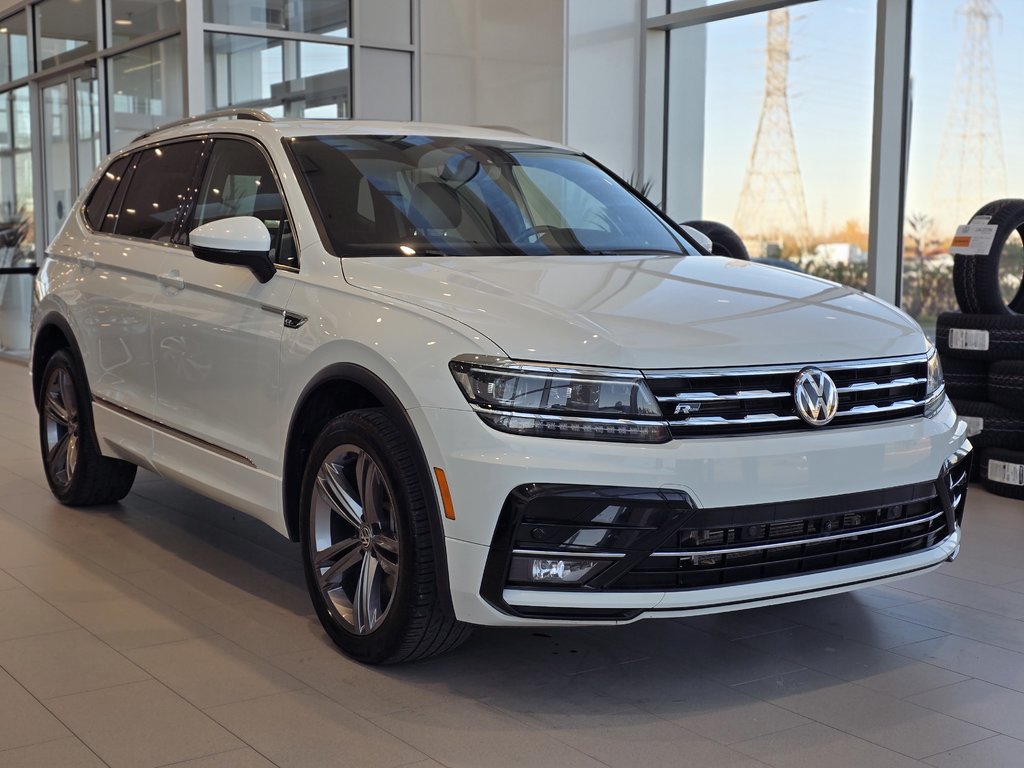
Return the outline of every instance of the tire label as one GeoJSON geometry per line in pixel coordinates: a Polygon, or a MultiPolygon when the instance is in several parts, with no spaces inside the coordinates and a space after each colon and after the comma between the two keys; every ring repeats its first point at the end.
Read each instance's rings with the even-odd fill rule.
{"type": "Polygon", "coordinates": [[[985,330],[950,328],[948,344],[951,349],[985,351],[989,350],[989,332],[985,330]]]}
{"type": "Polygon", "coordinates": [[[967,427],[966,437],[971,437],[980,434],[984,428],[984,420],[982,417],[972,416],[965,416],[961,415],[960,417],[965,423],[967,427]]]}
{"type": "Polygon", "coordinates": [[[988,462],[988,476],[989,480],[1005,484],[1024,487],[1024,464],[1018,464],[990,459],[988,462]]]}
{"type": "Polygon", "coordinates": [[[979,216],[972,219],[970,223],[958,227],[949,249],[950,254],[969,255],[988,255],[992,247],[998,227],[994,225],[989,224],[990,216],[979,216]]]}

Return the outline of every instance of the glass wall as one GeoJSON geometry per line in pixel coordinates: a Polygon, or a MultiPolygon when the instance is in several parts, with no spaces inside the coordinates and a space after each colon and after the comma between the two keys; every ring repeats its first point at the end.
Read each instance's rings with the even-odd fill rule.
{"type": "Polygon", "coordinates": [[[97,50],[98,12],[96,0],[45,0],[34,6],[36,53],[39,69],[45,69],[68,62],[97,50]]]}
{"type": "MultiPolygon", "coordinates": [[[[35,263],[35,224],[33,214],[33,176],[31,146],[31,127],[28,85],[0,94],[0,269],[23,268],[35,263]]],[[[0,349],[25,349],[28,343],[27,319],[31,298],[31,275],[0,272],[0,349]]]]}
{"type": "Polygon", "coordinates": [[[671,169],[667,192],[668,212],[679,220],[703,219],[724,222],[739,233],[752,256],[865,289],[867,283],[876,6],[874,0],[822,0],[814,3],[741,16],[669,32],[670,63],[667,144],[671,169]],[[693,51],[703,50],[704,82],[694,88],[693,51]]]}
{"type": "Polygon", "coordinates": [[[181,47],[181,37],[179,35],[113,56],[108,61],[110,144],[112,151],[125,146],[138,135],[181,116],[184,111],[181,47]]]}
{"type": "Polygon", "coordinates": [[[27,13],[23,11],[0,21],[0,83],[5,83],[25,77],[29,74],[29,57],[27,27],[27,13]]]}
{"type": "Polygon", "coordinates": [[[210,109],[232,106],[243,106],[265,109],[276,117],[349,117],[351,113],[351,84],[348,46],[243,35],[206,33],[207,102],[210,109]]]}
{"type": "MultiPolygon", "coordinates": [[[[948,253],[957,225],[966,223],[984,203],[1008,196],[1021,196],[1012,181],[1024,177],[1024,145],[1015,139],[1024,129],[1024,110],[1017,90],[1020,80],[1017,46],[1024,32],[1024,16],[998,12],[998,6],[954,0],[931,0],[913,5],[911,54],[912,112],[906,203],[906,225],[903,252],[903,307],[930,332],[939,313],[957,309],[952,282],[953,257],[948,253]],[[937,38],[947,41],[942,47],[933,45],[937,38]]],[[[999,262],[1004,298],[1012,298],[1020,284],[1024,255],[1020,237],[1014,232],[999,262]]]]}
{"type": "Polygon", "coordinates": [[[109,6],[111,45],[117,46],[163,30],[180,27],[182,3],[178,0],[110,0],[109,6]]]}
{"type": "MultiPolygon", "coordinates": [[[[263,0],[204,0],[204,16],[206,21],[217,24],[268,30],[296,32],[346,37],[351,35],[351,8],[349,0],[333,0],[321,2],[286,2],[263,0]]],[[[390,2],[390,0],[371,0],[368,6],[390,2]]],[[[407,0],[404,5],[408,9],[407,0]]]]}
{"type": "Polygon", "coordinates": [[[136,136],[188,114],[232,106],[263,109],[275,117],[347,118],[357,114],[372,118],[413,119],[416,36],[413,26],[415,0],[61,0],[22,0],[11,3],[0,21],[0,351],[27,346],[31,276],[2,271],[35,263],[37,249],[57,233],[80,191],[107,153],[127,146],[136,136]],[[353,99],[353,61],[364,61],[361,79],[362,103],[353,99]],[[358,2],[364,33],[353,27],[353,4],[358,2]],[[200,71],[188,71],[189,61],[201,61],[200,71]]]}

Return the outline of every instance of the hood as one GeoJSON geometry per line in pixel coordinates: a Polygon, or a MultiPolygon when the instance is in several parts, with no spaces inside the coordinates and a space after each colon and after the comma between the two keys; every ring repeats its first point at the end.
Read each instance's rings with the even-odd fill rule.
{"type": "Polygon", "coordinates": [[[867,294],[793,271],[723,257],[545,256],[539,257],[376,257],[343,259],[343,271],[349,284],[442,313],[491,339],[512,359],[641,369],[807,363],[920,354],[927,345],[918,325],[901,311],[867,294]]]}

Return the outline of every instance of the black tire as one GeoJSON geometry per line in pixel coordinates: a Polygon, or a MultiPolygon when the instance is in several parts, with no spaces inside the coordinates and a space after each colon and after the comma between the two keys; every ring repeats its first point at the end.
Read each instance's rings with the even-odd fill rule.
{"type": "Polygon", "coordinates": [[[983,315],[954,312],[946,312],[938,315],[936,327],[936,346],[943,360],[947,358],[957,358],[967,360],[1024,360],[1024,315],[983,315]]]}
{"type": "Polygon", "coordinates": [[[988,399],[992,402],[1019,413],[1024,413],[1024,360],[1004,360],[992,363],[988,376],[988,399]]]}
{"type": "Polygon", "coordinates": [[[992,403],[966,400],[954,400],[954,405],[960,417],[967,421],[969,426],[968,436],[972,444],[977,448],[990,447],[1014,450],[1024,450],[1024,415],[992,403]],[[980,431],[975,430],[980,426],[980,431]]]}
{"type": "Polygon", "coordinates": [[[952,399],[957,399],[983,401],[989,399],[988,392],[988,380],[989,362],[981,360],[968,360],[947,356],[941,356],[941,362],[946,392],[952,399]]]}
{"type": "Polygon", "coordinates": [[[137,467],[129,462],[102,456],[96,439],[86,379],[70,352],[65,349],[56,352],[48,361],[43,371],[39,401],[39,423],[42,460],[47,480],[53,494],[63,505],[85,506],[118,502],[129,493],[136,475],[137,467]]]}
{"type": "Polygon", "coordinates": [[[982,484],[989,492],[1005,497],[1024,500],[1024,450],[1019,451],[991,448],[981,452],[979,464],[982,484]]]}
{"type": "Polygon", "coordinates": [[[719,222],[704,220],[685,221],[684,226],[690,226],[706,235],[712,241],[712,254],[743,260],[750,260],[749,254],[742,240],[736,232],[726,225],[719,222]]]}
{"type": "Polygon", "coordinates": [[[958,304],[964,313],[1004,315],[1024,312],[1024,282],[1010,302],[1003,301],[999,283],[999,266],[1000,256],[1009,236],[1016,230],[1024,237],[1024,199],[1001,199],[986,204],[976,212],[974,216],[990,215],[989,224],[997,226],[996,236],[987,255],[954,255],[954,288],[958,304]]]}
{"type": "Polygon", "coordinates": [[[300,509],[300,532],[307,585],[319,619],[328,635],[344,653],[365,664],[387,664],[420,660],[451,650],[469,637],[471,628],[450,615],[441,604],[428,515],[433,513],[427,499],[433,488],[425,488],[408,443],[383,408],[347,412],[327,423],[314,443],[303,476],[300,509]],[[333,482],[341,492],[326,488],[333,482]]]}

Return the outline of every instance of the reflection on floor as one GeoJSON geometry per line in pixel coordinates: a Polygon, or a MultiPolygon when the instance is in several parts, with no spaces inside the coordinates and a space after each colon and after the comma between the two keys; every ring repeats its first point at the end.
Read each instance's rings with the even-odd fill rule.
{"type": "Polygon", "coordinates": [[[962,557],[936,573],[849,595],[760,610],[603,629],[479,630],[463,648],[448,656],[413,666],[383,669],[360,667],[334,652],[314,619],[302,581],[298,549],[255,521],[145,473],[121,505],[87,510],[62,509],[44,488],[26,369],[0,361],[0,750],[0,766],[302,766],[625,766],[778,767],[1021,766],[1024,745],[1024,505],[971,489],[962,557]]]}

